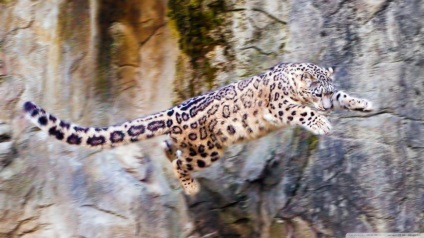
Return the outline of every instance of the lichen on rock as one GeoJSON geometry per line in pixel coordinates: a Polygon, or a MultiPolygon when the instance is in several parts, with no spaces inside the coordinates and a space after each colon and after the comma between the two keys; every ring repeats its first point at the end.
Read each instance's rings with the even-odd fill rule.
{"type": "MultiPolygon", "coordinates": [[[[181,64],[189,67],[191,75],[188,85],[182,89],[176,87],[177,98],[176,101],[177,102],[210,90],[217,86],[215,82],[217,69],[212,64],[207,55],[210,52],[217,46],[226,44],[226,40],[223,31],[225,21],[226,7],[226,2],[222,0],[215,0],[211,1],[207,0],[170,0],[168,4],[169,8],[169,15],[172,20],[172,24],[177,30],[179,38],[179,46],[182,52],[185,56],[180,57],[181,64]]],[[[187,78],[177,77],[175,86],[179,85],[183,81],[187,81],[187,78]]],[[[177,69],[179,72],[188,70],[185,66],[184,68],[177,69]]],[[[177,73],[177,76],[181,75],[177,73]]]]}

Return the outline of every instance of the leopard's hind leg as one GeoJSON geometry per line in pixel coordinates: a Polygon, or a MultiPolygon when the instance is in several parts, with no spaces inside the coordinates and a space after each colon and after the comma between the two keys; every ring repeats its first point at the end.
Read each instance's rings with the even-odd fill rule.
{"type": "Polygon", "coordinates": [[[178,178],[183,188],[185,193],[188,195],[194,195],[198,193],[200,189],[200,187],[197,181],[192,177],[191,172],[188,171],[186,166],[184,166],[181,158],[177,158],[179,159],[176,159],[172,162],[173,164],[175,176],[178,178]]]}
{"type": "Polygon", "coordinates": [[[174,170],[175,174],[180,181],[186,194],[190,195],[194,195],[198,193],[200,189],[200,186],[196,180],[191,176],[192,172],[199,171],[211,165],[220,158],[223,152],[223,149],[218,149],[210,144],[200,144],[196,146],[188,148],[184,148],[178,156],[176,160],[173,161],[174,170]]]}

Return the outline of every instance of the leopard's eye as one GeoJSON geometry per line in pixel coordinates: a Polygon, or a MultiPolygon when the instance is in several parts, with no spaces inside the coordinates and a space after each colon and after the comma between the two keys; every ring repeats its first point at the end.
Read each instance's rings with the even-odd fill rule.
{"type": "Polygon", "coordinates": [[[317,97],[321,97],[323,95],[321,94],[316,94],[317,97]]]}

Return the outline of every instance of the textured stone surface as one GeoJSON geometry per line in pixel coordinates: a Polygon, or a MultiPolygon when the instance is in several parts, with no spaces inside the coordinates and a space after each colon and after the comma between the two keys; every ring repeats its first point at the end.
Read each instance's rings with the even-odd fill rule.
{"type": "Polygon", "coordinates": [[[287,0],[235,1],[209,0],[189,1],[185,0],[151,1],[68,0],[52,1],[9,0],[0,2],[0,163],[0,237],[301,237],[344,237],[347,232],[424,232],[424,23],[424,4],[422,0],[401,1],[379,0],[337,1],[287,0]],[[281,61],[306,61],[336,68],[336,85],[354,95],[369,98],[378,108],[374,113],[332,112],[333,134],[316,138],[300,128],[285,130],[246,144],[233,146],[217,164],[197,175],[203,188],[197,197],[185,197],[173,177],[170,164],[159,147],[160,138],[106,151],[96,151],[65,145],[50,139],[23,119],[19,109],[25,100],[33,100],[58,116],[81,124],[102,126],[120,122],[167,108],[186,98],[259,72],[281,61]]]}

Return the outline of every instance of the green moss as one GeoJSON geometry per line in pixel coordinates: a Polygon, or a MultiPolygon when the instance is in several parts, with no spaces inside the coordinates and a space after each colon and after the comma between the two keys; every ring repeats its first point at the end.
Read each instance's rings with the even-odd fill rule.
{"type": "Polygon", "coordinates": [[[96,93],[100,96],[102,100],[106,101],[111,98],[111,78],[110,73],[112,62],[112,53],[114,46],[114,42],[112,37],[109,31],[112,24],[120,20],[121,14],[123,14],[125,7],[125,3],[119,1],[115,1],[101,0],[99,3],[98,28],[99,34],[97,70],[97,78],[95,79],[95,83],[96,93]]]}
{"type": "Polygon", "coordinates": [[[206,4],[204,0],[170,0],[169,5],[170,11],[169,15],[175,22],[181,37],[179,41],[180,47],[184,53],[192,57],[192,61],[196,64],[196,59],[204,57],[204,54],[211,50],[212,47],[218,44],[220,40],[210,35],[212,30],[220,26],[223,22],[223,19],[220,14],[225,10],[225,3],[223,0],[219,0],[206,4]]]}
{"type": "Polygon", "coordinates": [[[0,0],[0,4],[7,4],[13,2],[13,0],[0,0]]]}
{"type": "Polygon", "coordinates": [[[312,151],[316,149],[318,145],[319,141],[319,137],[315,135],[311,134],[310,134],[307,139],[308,147],[309,147],[309,151],[312,151]]]}
{"type": "Polygon", "coordinates": [[[301,128],[302,127],[295,127],[294,130],[294,134],[295,140],[294,144],[299,148],[303,148],[303,150],[307,149],[308,152],[311,152],[317,149],[319,142],[319,137],[306,130],[301,128]]]}
{"type": "MultiPolygon", "coordinates": [[[[89,8],[90,10],[89,2],[84,0],[74,0],[72,1],[66,1],[61,4],[59,14],[58,42],[60,45],[64,45],[68,48],[69,52],[80,52],[82,48],[85,48],[88,43],[87,39],[89,38],[89,23],[90,15],[89,8]]],[[[109,20],[104,20],[104,18],[111,19],[110,15],[104,16],[105,13],[109,14],[110,12],[104,13],[100,10],[99,19],[99,39],[98,52],[99,52],[97,68],[97,77],[93,79],[95,83],[96,94],[104,101],[110,98],[110,91],[111,85],[109,73],[111,62],[110,55],[113,41],[112,41],[108,30],[111,24],[109,20]]],[[[104,5],[99,3],[102,8],[104,5]]]]}
{"type": "MultiPolygon", "coordinates": [[[[192,79],[201,78],[201,82],[205,83],[210,90],[214,85],[213,83],[216,75],[217,70],[211,64],[205,55],[212,50],[216,46],[225,43],[223,35],[217,34],[219,28],[224,22],[225,4],[225,0],[170,0],[168,6],[170,11],[169,15],[173,22],[179,34],[179,47],[190,59],[190,63],[193,70],[192,79]]],[[[192,82],[188,87],[191,95],[186,96],[191,97],[201,92],[197,92],[198,85],[194,84],[200,82],[192,82]]]]}

